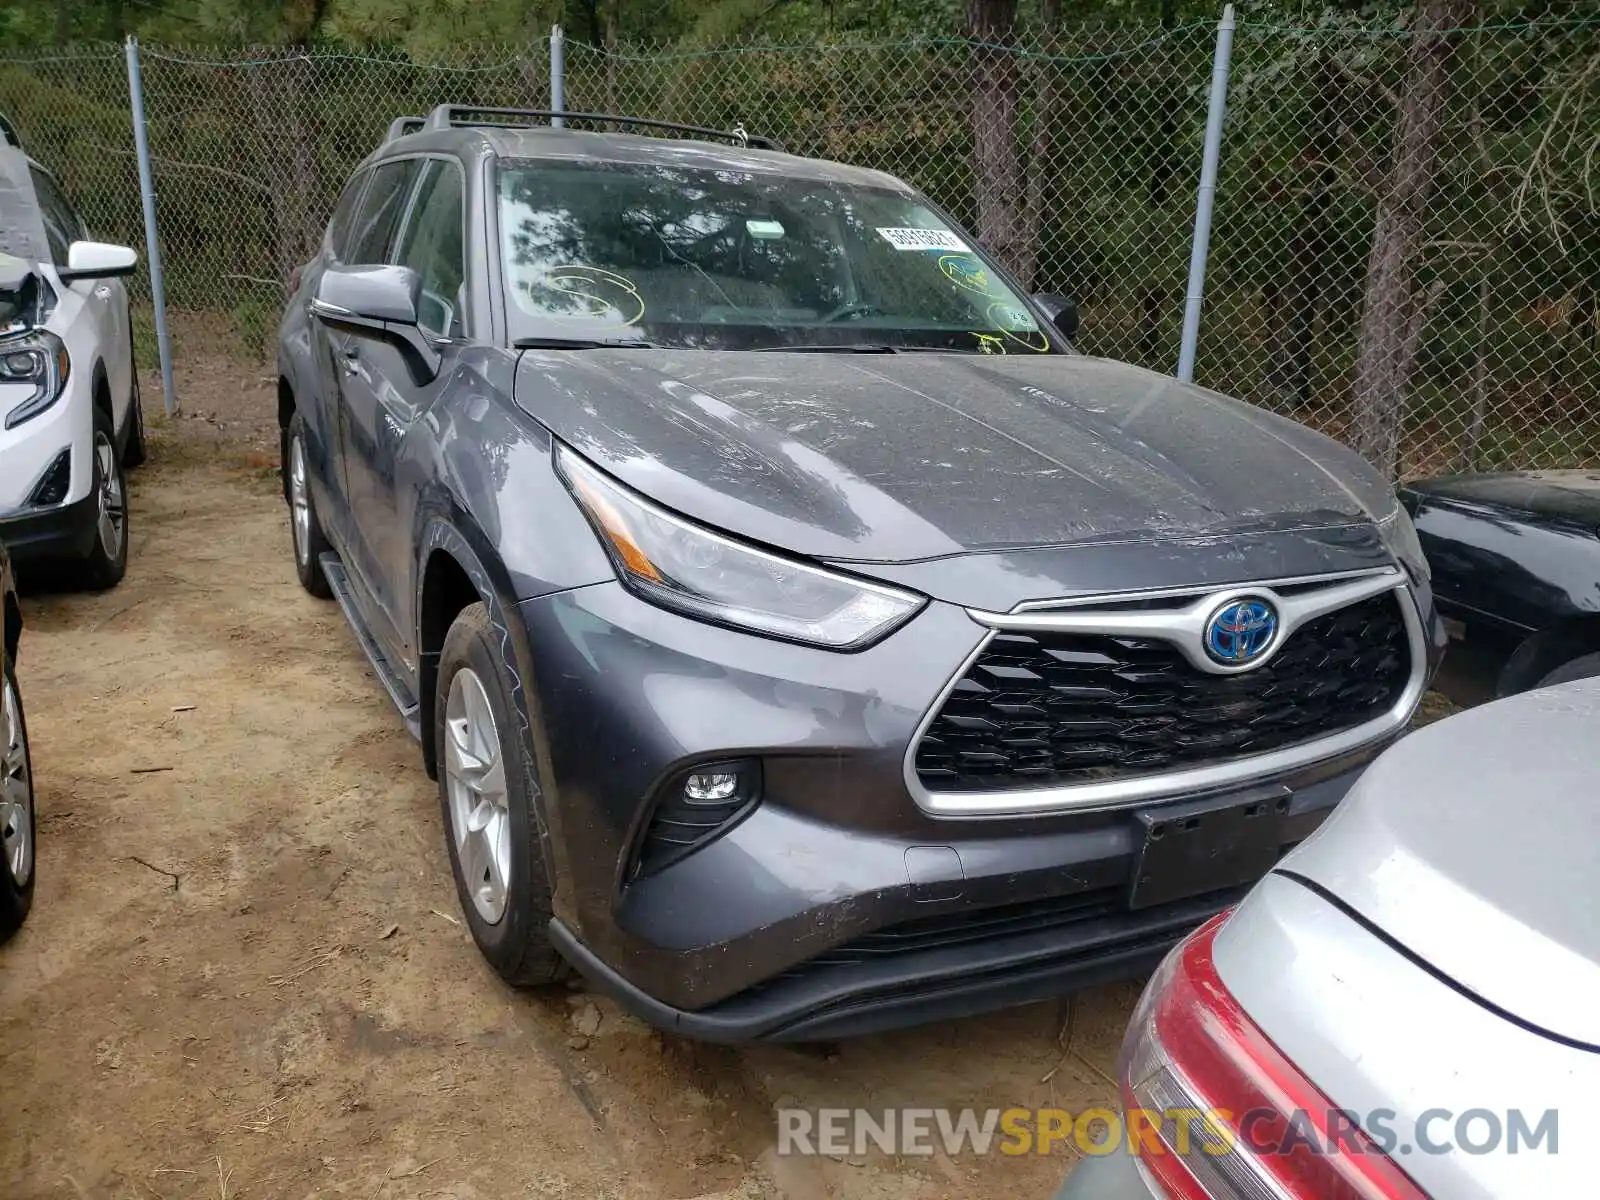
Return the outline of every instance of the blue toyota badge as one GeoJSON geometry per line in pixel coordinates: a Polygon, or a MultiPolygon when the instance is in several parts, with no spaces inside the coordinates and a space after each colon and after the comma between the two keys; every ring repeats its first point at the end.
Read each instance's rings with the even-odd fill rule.
{"type": "Polygon", "coordinates": [[[1248,665],[1260,659],[1273,644],[1279,627],[1279,617],[1273,605],[1260,597],[1244,597],[1224,603],[1211,615],[1205,626],[1203,639],[1207,655],[1219,664],[1236,667],[1248,665]]]}

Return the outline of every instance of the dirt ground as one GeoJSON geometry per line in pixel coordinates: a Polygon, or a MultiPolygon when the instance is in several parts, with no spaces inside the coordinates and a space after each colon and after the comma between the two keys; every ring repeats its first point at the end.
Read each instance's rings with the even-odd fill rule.
{"type": "Polygon", "coordinates": [[[271,1197],[649,1200],[916,1200],[1051,1196],[1071,1158],[776,1158],[775,1106],[1085,1107],[1111,1098],[1110,1070],[1135,987],[1103,989],[1053,1004],[825,1048],[726,1050],[662,1037],[577,988],[546,996],[511,992],[482,964],[458,916],[433,784],[333,606],[305,596],[293,577],[286,520],[271,467],[272,386],[265,371],[199,365],[178,376],[188,415],[155,430],[155,461],[133,477],[131,572],[107,595],[31,594],[21,666],[39,789],[39,881],[30,923],[0,955],[0,1197],[261,1200],[271,1197]]]}

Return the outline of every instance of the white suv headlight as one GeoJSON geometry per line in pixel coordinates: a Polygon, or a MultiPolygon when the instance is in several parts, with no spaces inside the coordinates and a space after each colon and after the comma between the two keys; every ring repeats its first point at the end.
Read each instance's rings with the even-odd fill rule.
{"type": "Polygon", "coordinates": [[[0,383],[27,383],[33,385],[33,394],[5,413],[3,426],[9,430],[43,413],[60,399],[70,373],[70,359],[64,343],[55,335],[45,330],[34,330],[24,335],[0,341],[0,383]]]}
{"type": "Polygon", "coordinates": [[[671,514],[619,485],[564,447],[557,447],[557,469],[599,535],[624,585],[641,598],[696,618],[777,638],[844,651],[864,648],[903,623],[926,603],[923,597],[785,558],[737,541],[671,514]]]}

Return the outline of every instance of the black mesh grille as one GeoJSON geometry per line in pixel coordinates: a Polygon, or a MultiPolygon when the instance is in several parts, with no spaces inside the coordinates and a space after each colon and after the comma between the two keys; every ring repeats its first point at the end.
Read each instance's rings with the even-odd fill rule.
{"type": "Polygon", "coordinates": [[[920,919],[881,929],[812,959],[811,965],[877,961],[900,954],[954,947],[1010,935],[1068,927],[1125,910],[1126,887],[1118,887],[920,919]]]}
{"type": "Polygon", "coordinates": [[[784,972],[778,979],[803,978],[820,968],[879,966],[922,953],[992,946],[1006,938],[1046,933],[1060,936],[1063,949],[1093,941],[1101,950],[1113,946],[1165,919],[1219,909],[1238,902],[1251,889],[1243,887],[1214,892],[1130,914],[1127,903],[1128,889],[1124,884],[1063,896],[1043,897],[1005,905],[955,911],[887,926],[827,951],[784,972]],[[1088,929],[1102,930],[1098,938],[1088,939],[1088,929]]]}
{"type": "Polygon", "coordinates": [[[1409,641],[1395,592],[1389,592],[1313,620],[1299,628],[1265,667],[1238,675],[1220,676],[1198,671],[1166,641],[1092,634],[999,632],[957,684],[918,746],[915,766],[922,784],[937,791],[990,790],[1106,781],[1216,762],[1267,752],[1336,733],[1376,718],[1396,704],[1410,674],[1409,641]]]}

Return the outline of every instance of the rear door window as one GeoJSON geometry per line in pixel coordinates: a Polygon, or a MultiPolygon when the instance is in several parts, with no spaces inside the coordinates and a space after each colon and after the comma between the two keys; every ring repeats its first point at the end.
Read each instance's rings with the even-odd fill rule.
{"type": "Polygon", "coordinates": [[[354,264],[381,264],[389,261],[396,234],[416,172],[420,164],[418,160],[402,160],[383,164],[373,170],[371,182],[363,197],[350,233],[348,253],[344,261],[354,264]]]}

